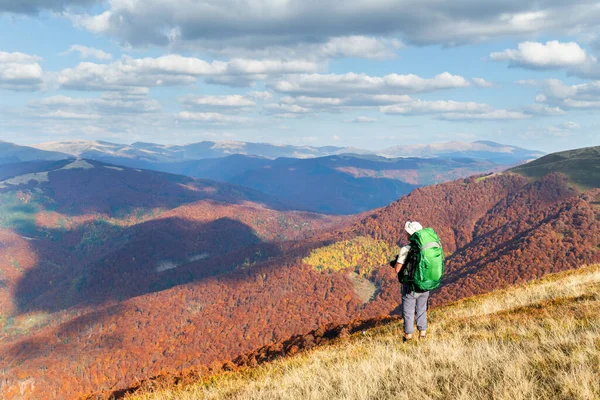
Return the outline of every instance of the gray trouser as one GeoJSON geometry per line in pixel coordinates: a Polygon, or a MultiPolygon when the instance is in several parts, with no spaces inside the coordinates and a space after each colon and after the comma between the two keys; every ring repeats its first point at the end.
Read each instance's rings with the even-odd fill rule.
{"type": "Polygon", "coordinates": [[[404,330],[406,334],[410,334],[414,333],[415,313],[416,315],[416,321],[418,330],[423,331],[427,329],[427,317],[426,313],[428,304],[429,292],[408,292],[406,285],[402,285],[402,309],[404,321],[404,330]]]}

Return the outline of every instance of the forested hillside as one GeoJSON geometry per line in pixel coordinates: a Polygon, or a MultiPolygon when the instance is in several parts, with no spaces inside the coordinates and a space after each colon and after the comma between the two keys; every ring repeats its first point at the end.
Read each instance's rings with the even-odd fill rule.
{"type": "Polygon", "coordinates": [[[376,398],[410,399],[424,397],[435,399],[464,398],[556,398],[595,399],[600,397],[599,364],[600,315],[597,311],[600,306],[600,266],[594,265],[563,273],[553,274],[528,284],[514,286],[482,296],[477,296],[432,310],[429,314],[429,338],[424,341],[402,343],[401,339],[402,323],[400,319],[386,318],[358,321],[326,330],[318,330],[258,349],[204,375],[193,369],[140,381],[127,390],[113,392],[118,398],[129,391],[131,400],[194,399],[255,399],[336,398],[353,399],[376,398]],[[348,379],[348,371],[352,371],[352,379],[348,379]]]}
{"type": "MultiPolygon", "coordinates": [[[[48,308],[49,301],[30,300],[11,320],[4,319],[0,363],[5,372],[1,382],[3,391],[37,396],[41,387],[53,396],[66,397],[128,386],[137,379],[193,367],[201,370],[222,364],[254,349],[320,328],[397,312],[400,285],[386,261],[393,256],[406,220],[417,220],[438,230],[447,256],[447,272],[443,287],[432,294],[432,306],[537,278],[546,274],[600,261],[600,212],[597,188],[583,191],[562,174],[552,173],[534,181],[513,172],[469,178],[416,190],[387,207],[345,222],[349,224],[319,232],[317,226],[325,226],[323,217],[312,216],[315,226],[302,234],[293,222],[289,235],[275,236],[289,226],[280,222],[260,228],[267,214],[257,214],[255,219],[238,219],[253,230],[234,225],[234,240],[224,241],[232,248],[220,249],[212,231],[201,242],[216,249],[214,258],[205,258],[203,247],[191,247],[186,238],[192,237],[185,214],[194,210],[190,204],[173,211],[162,222],[152,221],[135,225],[137,236],[101,255],[88,271],[86,279],[73,287],[75,307],[59,303],[58,309],[48,308]],[[168,252],[171,263],[157,265],[156,250],[168,252]],[[192,257],[182,266],[177,256],[192,257]],[[152,293],[139,292],[139,287],[152,287],[152,293]],[[165,279],[147,278],[165,273],[165,279]]],[[[14,259],[20,265],[35,266],[38,254],[34,243],[8,235],[5,243],[30,249],[14,259]]],[[[47,291],[48,299],[60,299],[65,287],[47,291]]],[[[205,232],[202,225],[194,232],[205,232]]],[[[329,220],[330,224],[344,222],[329,220]]]]}

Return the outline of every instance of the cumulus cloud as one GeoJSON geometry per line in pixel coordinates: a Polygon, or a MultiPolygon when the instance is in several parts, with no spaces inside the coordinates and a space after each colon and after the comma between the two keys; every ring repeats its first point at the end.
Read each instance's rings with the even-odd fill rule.
{"type": "Polygon", "coordinates": [[[38,117],[50,119],[69,120],[84,120],[97,119],[101,118],[101,115],[97,114],[78,112],[67,111],[61,110],[54,111],[48,111],[38,115],[38,117]]]}
{"type": "Polygon", "coordinates": [[[323,97],[334,97],[341,93],[398,94],[432,92],[430,91],[466,87],[470,85],[465,78],[445,72],[432,78],[422,78],[413,74],[405,75],[391,74],[381,77],[372,77],[365,74],[358,74],[350,72],[345,74],[298,74],[278,81],[270,86],[274,91],[296,95],[309,95],[323,97]]]}
{"type": "Polygon", "coordinates": [[[504,110],[495,110],[490,112],[478,113],[449,113],[441,114],[437,117],[440,119],[454,121],[466,121],[489,120],[522,120],[530,118],[531,116],[522,112],[518,111],[504,110]]]}
{"type": "Polygon", "coordinates": [[[298,96],[286,96],[281,98],[280,101],[287,104],[297,104],[302,106],[323,109],[354,109],[369,108],[377,106],[394,105],[411,102],[412,98],[408,95],[378,94],[371,95],[358,93],[351,93],[341,97],[329,97],[307,96],[302,95],[298,96]]]}
{"type": "MultiPolygon", "coordinates": [[[[355,95],[351,94],[345,97],[286,96],[281,98],[278,104],[269,104],[264,107],[268,114],[289,118],[298,118],[313,113],[329,112],[333,113],[350,111],[371,110],[378,111],[387,115],[413,116],[418,115],[430,115],[436,118],[450,121],[483,120],[514,120],[531,118],[533,112],[505,110],[497,110],[488,104],[475,102],[462,102],[450,100],[430,100],[414,99],[407,95],[355,95]]],[[[367,117],[359,117],[346,122],[361,123],[374,122],[374,119],[367,117]]],[[[542,108],[546,109],[549,114],[553,108],[540,106],[539,109],[535,107],[531,109],[537,111],[537,115],[542,115],[542,108]]]]}
{"type": "Polygon", "coordinates": [[[215,48],[237,42],[245,47],[290,46],[301,43],[324,43],[336,37],[371,36],[397,36],[411,43],[452,45],[475,42],[508,35],[526,35],[580,29],[594,30],[598,25],[600,11],[595,0],[582,0],[570,2],[551,0],[530,1],[504,0],[490,0],[482,3],[469,0],[458,0],[450,2],[435,2],[411,0],[352,0],[344,2],[343,8],[336,0],[313,2],[301,0],[197,0],[155,0],[146,2],[127,0],[111,0],[108,9],[97,14],[71,16],[75,23],[93,31],[110,35],[125,43],[137,46],[198,42],[200,46],[215,48]]]}
{"type": "Polygon", "coordinates": [[[128,56],[109,64],[100,64],[88,62],[83,62],[75,67],[62,70],[58,76],[58,82],[61,88],[77,90],[121,90],[133,87],[145,87],[187,85],[195,83],[198,78],[203,77],[222,84],[231,84],[239,78],[249,81],[290,73],[312,72],[320,69],[316,63],[300,60],[256,60],[234,59],[226,62],[222,61],[215,61],[209,62],[196,58],[171,54],[155,58],[149,57],[136,59],[128,56]],[[232,77],[232,82],[226,79],[232,77]]]}
{"type": "Polygon", "coordinates": [[[468,102],[446,101],[442,100],[438,101],[432,101],[414,100],[405,104],[384,106],[380,107],[380,111],[386,114],[418,115],[423,114],[432,114],[455,113],[461,112],[468,113],[474,113],[489,114],[493,109],[487,104],[472,102],[468,102]]]}
{"type": "Polygon", "coordinates": [[[413,99],[408,95],[380,94],[368,95],[358,94],[351,97],[353,98],[348,99],[347,104],[352,106],[363,107],[373,106],[390,105],[405,103],[409,102],[413,99]]]}
{"type": "Polygon", "coordinates": [[[221,125],[243,123],[248,121],[249,119],[235,116],[231,116],[220,113],[212,112],[192,112],[185,111],[177,113],[177,116],[180,120],[198,122],[211,125],[221,125]]]}
{"type": "Polygon", "coordinates": [[[39,63],[42,60],[38,57],[16,52],[12,53],[0,52],[0,89],[4,89],[16,91],[30,91],[39,90],[43,81],[43,70],[39,63]]]}
{"type": "Polygon", "coordinates": [[[595,81],[583,84],[571,85],[567,85],[559,79],[549,79],[536,83],[540,87],[540,91],[536,97],[536,102],[552,107],[556,107],[564,110],[573,109],[600,109],[600,81],[595,81]]]}
{"type": "Polygon", "coordinates": [[[527,114],[539,116],[554,116],[563,115],[567,113],[559,107],[554,107],[544,106],[539,104],[535,104],[525,107],[523,111],[527,114]]]}
{"type": "Polygon", "coordinates": [[[290,118],[296,118],[317,111],[312,108],[307,107],[303,107],[296,104],[290,104],[280,103],[276,104],[275,103],[271,104],[264,105],[264,109],[267,114],[281,117],[290,118]]]}
{"type": "Polygon", "coordinates": [[[290,97],[289,96],[281,98],[280,102],[287,104],[297,104],[302,106],[311,107],[322,107],[337,106],[341,106],[346,103],[348,99],[337,98],[315,97],[306,96],[290,97]]]}
{"type": "Polygon", "coordinates": [[[494,84],[482,78],[479,78],[475,77],[477,78],[472,78],[472,80],[475,84],[477,86],[483,88],[489,88],[494,87],[494,84]]]}
{"type": "Polygon", "coordinates": [[[511,65],[525,68],[540,69],[548,69],[581,66],[590,60],[585,51],[575,42],[562,43],[555,40],[546,42],[546,44],[534,42],[524,42],[519,44],[517,49],[507,49],[502,52],[494,52],[489,55],[491,59],[497,61],[509,61],[511,65]]]}
{"type": "Polygon", "coordinates": [[[253,91],[247,93],[248,97],[249,97],[257,101],[266,101],[271,100],[273,96],[270,92],[265,91],[259,92],[261,91],[253,91]]]}
{"type": "Polygon", "coordinates": [[[223,95],[221,96],[188,96],[181,99],[181,103],[187,107],[201,109],[237,109],[257,106],[255,102],[241,95],[223,95]]]}
{"type": "Polygon", "coordinates": [[[543,127],[531,127],[525,132],[523,136],[530,138],[541,140],[546,140],[550,137],[554,139],[563,139],[574,136],[581,128],[580,124],[573,121],[567,121],[562,123],[543,127]]]}
{"type": "Polygon", "coordinates": [[[141,93],[144,91],[134,91],[132,94],[126,93],[122,96],[116,93],[106,93],[96,98],[78,98],[61,95],[52,96],[36,100],[30,101],[29,106],[30,110],[34,112],[36,116],[42,117],[63,118],[69,119],[96,118],[100,116],[107,116],[157,113],[161,111],[161,104],[156,100],[148,98],[141,93]]]}
{"type": "Polygon", "coordinates": [[[75,52],[79,53],[80,57],[85,59],[90,58],[94,58],[101,61],[108,61],[112,59],[112,55],[99,49],[94,48],[81,45],[72,45],[66,52],[60,54],[65,55],[75,52]]]}
{"type": "Polygon", "coordinates": [[[320,46],[317,50],[322,56],[330,58],[342,58],[346,57],[353,58],[360,58],[383,59],[395,57],[395,51],[403,47],[402,41],[396,40],[384,40],[372,37],[354,35],[352,36],[336,37],[331,39],[327,42],[320,46]]]}

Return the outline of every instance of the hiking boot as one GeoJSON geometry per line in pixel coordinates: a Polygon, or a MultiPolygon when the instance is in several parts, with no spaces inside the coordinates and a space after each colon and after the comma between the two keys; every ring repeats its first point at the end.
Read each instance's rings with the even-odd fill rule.
{"type": "Polygon", "coordinates": [[[403,338],[403,342],[408,342],[413,340],[413,334],[405,334],[403,338]]]}
{"type": "Polygon", "coordinates": [[[420,331],[419,338],[419,340],[423,340],[426,339],[426,331],[420,331]]]}

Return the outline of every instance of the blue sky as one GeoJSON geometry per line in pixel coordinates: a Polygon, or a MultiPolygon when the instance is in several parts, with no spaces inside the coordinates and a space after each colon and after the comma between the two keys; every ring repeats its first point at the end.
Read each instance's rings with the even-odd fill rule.
{"type": "Polygon", "coordinates": [[[491,140],[547,152],[600,144],[597,113],[600,108],[600,66],[597,60],[599,49],[600,1],[517,1],[351,0],[347,1],[251,0],[114,0],[107,2],[90,0],[0,1],[0,140],[26,144],[73,139],[130,143],[136,141],[180,144],[208,140],[232,140],[297,144],[351,146],[373,150],[406,144],[458,141],[491,140]]]}

